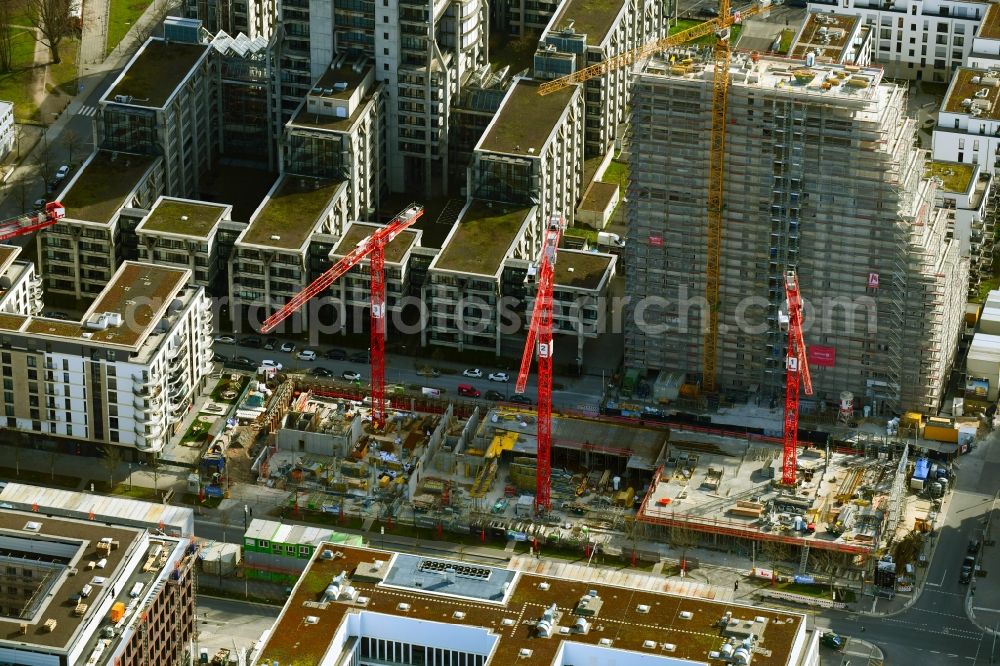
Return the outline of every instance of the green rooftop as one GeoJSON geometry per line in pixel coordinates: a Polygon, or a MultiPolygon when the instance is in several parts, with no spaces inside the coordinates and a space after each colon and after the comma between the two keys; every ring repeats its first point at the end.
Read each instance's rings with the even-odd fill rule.
{"type": "Polygon", "coordinates": [[[345,182],[295,176],[286,176],[253,219],[240,240],[245,243],[290,250],[297,250],[303,246],[311,235],[339,189],[345,182]]]}
{"type": "Polygon", "coordinates": [[[140,226],[139,231],[162,232],[202,238],[207,238],[226,212],[226,206],[205,204],[176,199],[162,198],[154,207],[140,226]]]}
{"type": "Polygon", "coordinates": [[[971,164],[943,161],[928,161],[925,165],[925,178],[938,178],[941,182],[941,189],[948,192],[962,194],[969,192],[975,170],[975,166],[971,164]]]}
{"type": "Polygon", "coordinates": [[[552,134],[577,90],[577,86],[569,86],[544,96],[538,94],[538,82],[521,79],[511,90],[479,145],[479,150],[527,156],[539,156],[546,141],[552,134]]]}
{"type": "Polygon", "coordinates": [[[569,0],[553,26],[553,30],[557,33],[566,28],[572,23],[572,31],[577,34],[584,34],[588,36],[587,43],[592,46],[597,46],[601,44],[611,30],[617,17],[625,4],[625,0],[569,0]]]}
{"type": "Polygon", "coordinates": [[[435,263],[435,267],[440,269],[491,276],[496,274],[531,211],[529,207],[506,206],[496,203],[474,200],[459,221],[456,229],[435,263]]]}
{"type": "Polygon", "coordinates": [[[104,100],[113,101],[116,96],[132,97],[128,103],[133,105],[154,108],[161,108],[189,73],[194,66],[210,47],[206,45],[189,44],[173,42],[169,44],[160,40],[155,40],[148,43],[122,74],[115,87],[106,94],[104,100]]]}
{"type": "MultiPolygon", "coordinates": [[[[335,248],[334,253],[342,256],[349,253],[365,238],[382,227],[378,225],[354,222],[350,227],[335,248]]],[[[407,251],[414,245],[417,235],[413,230],[406,230],[395,237],[385,248],[384,256],[387,263],[400,263],[407,251]]]]}
{"type": "Polygon", "coordinates": [[[587,289],[596,289],[599,285],[612,261],[612,256],[582,251],[560,250],[557,257],[555,275],[555,284],[559,286],[587,289]]]}
{"type": "Polygon", "coordinates": [[[581,210],[601,212],[605,211],[613,199],[617,196],[619,188],[617,184],[600,181],[594,181],[588,189],[585,196],[580,205],[581,210]]]}
{"type": "Polygon", "coordinates": [[[126,198],[137,186],[156,158],[151,156],[101,151],[95,155],[78,176],[70,190],[62,196],[61,200],[67,211],[67,217],[77,220],[108,224],[124,203],[126,198]]]}

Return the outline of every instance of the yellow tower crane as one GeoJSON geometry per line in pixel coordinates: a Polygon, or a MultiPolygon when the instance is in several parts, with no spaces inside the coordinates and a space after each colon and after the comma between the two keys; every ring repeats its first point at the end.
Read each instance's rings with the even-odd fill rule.
{"type": "Polygon", "coordinates": [[[718,35],[714,50],[714,65],[712,123],[710,138],[710,159],[707,200],[706,299],[709,306],[709,320],[705,328],[702,387],[706,393],[715,393],[716,387],[717,343],[719,310],[720,264],[725,176],[725,153],[727,101],[731,52],[729,38],[731,26],[770,7],[770,0],[764,0],[736,12],[730,12],[730,0],[719,0],[719,17],[641,46],[570,74],[541,84],[538,89],[539,95],[546,95],[576,83],[581,83],[620,68],[627,67],[669,47],[682,45],[714,32],[718,35]]]}

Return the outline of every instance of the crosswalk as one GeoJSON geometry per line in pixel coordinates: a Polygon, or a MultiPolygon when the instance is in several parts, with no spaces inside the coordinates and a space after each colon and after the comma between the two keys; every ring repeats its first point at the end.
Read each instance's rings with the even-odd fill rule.
{"type": "Polygon", "coordinates": [[[82,116],[91,117],[95,116],[97,111],[97,107],[92,105],[83,105],[76,114],[82,116]]]}

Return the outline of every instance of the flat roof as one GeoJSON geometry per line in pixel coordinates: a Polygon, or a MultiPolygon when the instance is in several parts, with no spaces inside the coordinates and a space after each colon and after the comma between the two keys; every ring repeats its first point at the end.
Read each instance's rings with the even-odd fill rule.
{"type": "Polygon", "coordinates": [[[602,581],[561,578],[433,557],[402,556],[391,552],[338,545],[325,545],[318,549],[293,591],[262,649],[260,663],[321,663],[328,651],[342,649],[333,639],[348,614],[377,613],[414,620],[413,630],[426,634],[425,645],[448,647],[447,631],[481,630],[480,653],[487,654],[488,665],[551,664],[564,642],[611,648],[701,663],[710,661],[709,652],[718,650],[732,632],[753,625],[761,634],[752,661],[759,666],[785,666],[804,627],[805,617],[797,612],[761,608],[610,584],[602,581]],[[456,572],[437,574],[438,584],[463,577],[511,582],[501,600],[472,598],[411,585],[401,594],[400,589],[367,578],[376,561],[384,562],[379,568],[390,580],[396,567],[432,559],[435,568],[452,567],[456,572]],[[367,602],[367,607],[340,600],[318,605],[329,583],[343,571],[349,582],[367,602]],[[544,611],[555,603],[558,623],[549,638],[539,636],[537,625],[544,611]],[[579,601],[593,591],[601,602],[592,616],[576,612],[579,601]],[[590,623],[587,633],[561,632],[560,627],[572,628],[580,616],[590,623]],[[728,610],[739,625],[729,624],[727,632],[718,622],[728,610]],[[662,651],[664,642],[675,646],[669,654],[662,651]],[[366,574],[366,580],[360,580],[359,569],[366,574]]]}
{"type": "MultiPolygon", "coordinates": [[[[57,559],[62,570],[54,584],[48,591],[50,595],[39,615],[29,625],[27,634],[21,635],[19,630],[21,623],[30,621],[5,615],[0,616],[0,646],[8,642],[62,650],[69,648],[81,626],[90,620],[98,610],[97,600],[117,584],[121,573],[120,568],[133,543],[140,538],[142,533],[134,529],[84,521],[48,517],[44,514],[6,510],[0,510],[0,538],[13,536],[19,541],[30,543],[55,542],[64,544],[60,551],[66,554],[57,559]],[[89,583],[95,590],[86,602],[89,606],[85,614],[79,618],[74,614],[75,604],[69,601],[89,583]],[[121,543],[118,548],[106,553],[98,553],[96,546],[102,538],[110,538],[121,543]],[[103,569],[86,570],[86,562],[98,560],[108,559],[103,569]],[[57,621],[53,631],[44,630],[43,623],[49,619],[57,621]],[[37,523],[39,529],[30,531],[25,529],[29,522],[37,523]],[[78,575],[70,576],[67,569],[72,566],[78,569],[78,575]],[[95,578],[103,578],[107,581],[100,585],[94,583],[95,578]],[[74,549],[72,542],[78,542],[74,549]]],[[[26,553],[25,560],[33,561],[30,553],[26,553]]]]}
{"type": "Polygon", "coordinates": [[[479,200],[473,200],[457,223],[454,232],[434,264],[435,268],[491,276],[496,274],[532,210],[528,207],[507,205],[479,200]]]}
{"type": "Polygon", "coordinates": [[[92,304],[80,323],[33,317],[24,330],[32,334],[74,338],[96,342],[135,347],[159,320],[172,299],[186,283],[188,271],[150,264],[128,261],[121,265],[111,281],[92,304]],[[123,320],[120,326],[109,325],[103,330],[87,328],[84,324],[90,318],[106,312],[121,314],[123,320]]]}
{"type": "Polygon", "coordinates": [[[568,27],[571,21],[573,33],[588,35],[587,44],[594,46],[600,45],[605,39],[613,27],[616,19],[625,5],[625,0],[565,0],[562,4],[562,11],[558,14],[558,18],[552,24],[552,33],[558,34],[562,30],[568,27]]]}
{"type": "Polygon", "coordinates": [[[601,181],[594,181],[588,189],[579,207],[583,210],[603,212],[618,192],[618,185],[601,181]]]}
{"type": "Polygon", "coordinates": [[[588,289],[597,289],[614,259],[611,255],[574,250],[560,249],[557,257],[555,273],[555,284],[558,286],[588,289]]]}
{"type": "Polygon", "coordinates": [[[157,158],[153,156],[115,152],[101,150],[95,154],[73,181],[69,190],[60,197],[67,211],[67,217],[78,220],[107,224],[121,208],[129,194],[133,192],[143,177],[157,158]]]}
{"type": "Polygon", "coordinates": [[[116,96],[124,96],[133,98],[127,103],[136,106],[155,108],[162,108],[177,88],[184,80],[195,65],[209,50],[210,45],[173,42],[168,43],[159,39],[154,39],[147,42],[121,74],[113,88],[106,93],[103,100],[112,102],[116,96]]]}
{"type": "Polygon", "coordinates": [[[1000,39],[1000,8],[995,3],[991,3],[987,8],[979,27],[978,37],[989,39],[1000,39]]]}
{"type": "MultiPolygon", "coordinates": [[[[341,256],[348,254],[365,238],[380,229],[382,225],[354,222],[349,227],[341,239],[334,248],[332,253],[341,256]]],[[[400,263],[405,255],[415,243],[417,238],[417,232],[409,229],[397,235],[385,248],[384,255],[386,263],[400,263]]]]}
{"type": "Polygon", "coordinates": [[[809,13],[806,18],[789,52],[789,57],[799,59],[805,58],[807,52],[812,51],[819,57],[826,57],[835,62],[839,62],[845,49],[850,45],[850,40],[861,18],[857,16],[839,15],[827,13],[809,13]]]}
{"type": "Polygon", "coordinates": [[[21,251],[21,247],[0,244],[0,272],[5,271],[21,251]]]}
{"type": "Polygon", "coordinates": [[[170,233],[201,238],[207,238],[226,213],[228,206],[219,204],[197,203],[189,200],[161,197],[144,220],[140,224],[136,231],[146,231],[170,233]]]}
{"type": "Polygon", "coordinates": [[[520,78],[511,89],[478,146],[479,150],[526,156],[538,156],[555,129],[577,90],[577,86],[569,86],[544,96],[538,94],[539,82],[520,78]]]}
{"type": "Polygon", "coordinates": [[[962,105],[964,100],[970,100],[972,105],[986,101],[980,118],[996,120],[1000,119],[1000,85],[987,86],[982,84],[982,79],[987,77],[987,70],[959,67],[952,78],[942,108],[942,112],[971,115],[971,107],[962,105]]]}
{"type": "MultiPolygon", "coordinates": [[[[358,73],[350,65],[333,70],[328,70],[314,86],[308,96],[321,99],[348,99],[372,70],[372,66],[363,67],[358,73]],[[338,86],[346,83],[344,88],[338,91],[338,86]]],[[[333,131],[349,131],[368,106],[378,87],[378,82],[373,82],[372,86],[367,90],[351,115],[347,117],[339,117],[333,114],[321,114],[309,111],[307,98],[290,124],[312,128],[333,131]]]]}
{"type": "Polygon", "coordinates": [[[938,178],[941,182],[940,188],[945,191],[960,194],[968,194],[976,170],[975,165],[949,161],[935,160],[925,162],[924,178],[938,178]]]}
{"type": "Polygon", "coordinates": [[[321,216],[326,210],[339,189],[346,181],[332,180],[286,175],[255,215],[241,237],[239,242],[291,250],[300,249],[312,234],[321,216]]]}
{"type": "Polygon", "coordinates": [[[20,330],[24,323],[28,321],[29,317],[22,315],[9,314],[5,313],[0,313],[0,330],[12,331],[16,331],[20,330]]]}

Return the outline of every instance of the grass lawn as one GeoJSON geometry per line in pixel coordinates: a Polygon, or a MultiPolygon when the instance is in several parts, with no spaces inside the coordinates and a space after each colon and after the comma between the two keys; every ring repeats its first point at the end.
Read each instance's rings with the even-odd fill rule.
{"type": "Polygon", "coordinates": [[[617,159],[611,161],[604,173],[601,179],[602,182],[617,184],[622,195],[627,191],[628,185],[630,178],[630,168],[628,164],[617,159]]]}
{"type": "Polygon", "coordinates": [[[80,44],[79,40],[74,39],[64,39],[60,44],[59,50],[61,57],[61,63],[50,65],[48,69],[49,80],[46,87],[47,92],[58,90],[64,94],[72,96],[76,94],[78,82],[78,56],[80,44]]]}
{"type": "Polygon", "coordinates": [[[134,485],[130,488],[128,483],[117,483],[109,490],[109,484],[107,480],[100,480],[92,479],[85,485],[89,489],[91,485],[94,487],[95,492],[145,501],[160,502],[164,491],[162,489],[158,492],[151,488],[142,487],[134,485]]]}
{"type": "Polygon", "coordinates": [[[57,474],[53,475],[45,471],[37,471],[24,469],[20,469],[20,473],[15,467],[5,467],[0,467],[0,479],[11,481],[36,484],[46,486],[73,489],[75,490],[79,485],[80,481],[79,477],[57,474]]]}
{"type": "Polygon", "coordinates": [[[134,24],[152,2],[152,0],[110,0],[110,8],[108,20],[106,47],[106,53],[110,53],[122,40],[134,24]]]}
{"type": "Polygon", "coordinates": [[[183,437],[181,441],[184,442],[193,442],[204,441],[212,424],[201,420],[195,420],[183,437]]]}
{"type": "Polygon", "coordinates": [[[14,29],[14,34],[12,40],[12,56],[13,66],[11,72],[0,74],[0,98],[14,103],[16,120],[20,121],[31,120],[38,120],[38,108],[33,99],[32,90],[32,83],[37,72],[34,67],[34,61],[35,39],[29,31],[14,29]]]}
{"type": "Polygon", "coordinates": [[[212,401],[222,403],[233,403],[241,395],[249,380],[248,376],[240,375],[240,379],[236,381],[232,381],[228,376],[224,376],[216,385],[211,394],[212,401]],[[229,399],[222,398],[222,394],[231,391],[236,392],[236,397],[229,399]]]}
{"type": "Polygon", "coordinates": [[[791,29],[786,29],[782,31],[778,48],[778,53],[783,54],[787,54],[792,44],[796,31],[791,29]]]}

